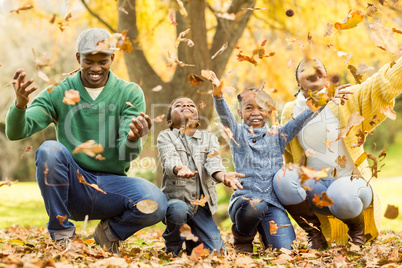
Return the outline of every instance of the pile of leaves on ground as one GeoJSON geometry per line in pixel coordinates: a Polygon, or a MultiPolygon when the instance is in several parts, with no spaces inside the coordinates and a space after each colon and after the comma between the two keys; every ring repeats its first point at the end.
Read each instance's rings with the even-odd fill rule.
{"type": "Polygon", "coordinates": [[[298,242],[295,250],[281,250],[263,249],[257,235],[254,241],[255,249],[254,254],[236,254],[232,246],[233,238],[229,232],[221,232],[226,246],[226,252],[220,255],[215,252],[211,253],[199,246],[189,256],[182,252],[176,259],[164,253],[165,247],[161,235],[163,230],[151,229],[146,232],[140,231],[126,241],[121,255],[112,254],[97,246],[91,236],[77,235],[68,248],[54,243],[50,238],[45,228],[36,228],[12,226],[0,230],[0,267],[115,267],[262,267],[270,266],[289,267],[402,267],[402,233],[382,233],[377,240],[360,248],[350,244],[342,247],[334,245],[328,249],[323,251],[307,249],[307,238],[301,229],[297,229],[298,242]]]}

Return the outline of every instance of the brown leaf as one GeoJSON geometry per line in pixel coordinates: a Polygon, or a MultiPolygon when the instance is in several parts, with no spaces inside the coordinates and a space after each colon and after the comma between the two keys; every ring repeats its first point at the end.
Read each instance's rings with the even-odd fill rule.
{"type": "Polygon", "coordinates": [[[201,244],[193,248],[192,252],[189,259],[191,260],[189,261],[196,262],[200,257],[204,256],[208,256],[210,253],[210,251],[204,247],[203,243],[201,243],[201,244]]]}
{"type": "Polygon", "coordinates": [[[59,221],[59,222],[61,226],[66,219],[67,219],[67,215],[63,216],[57,215],[56,217],[59,221]]]}
{"type": "Polygon", "coordinates": [[[353,113],[352,113],[348,120],[347,125],[341,130],[340,131],[336,140],[334,141],[338,141],[338,140],[346,137],[350,132],[354,126],[358,126],[359,125],[364,121],[364,117],[359,114],[359,112],[355,112],[353,113]]]}
{"type": "Polygon", "coordinates": [[[368,3],[367,2],[368,7],[367,5],[367,16],[372,16],[370,17],[374,16],[378,9],[375,5],[368,3]]]}
{"type": "Polygon", "coordinates": [[[392,120],[396,120],[396,112],[392,109],[393,108],[388,106],[386,107],[381,107],[380,109],[381,113],[382,113],[387,117],[392,120]]]}
{"type": "Polygon", "coordinates": [[[165,118],[165,114],[163,114],[156,116],[153,120],[153,122],[158,123],[162,123],[163,122],[163,118],[165,118]]]}
{"type": "Polygon", "coordinates": [[[355,136],[357,136],[358,140],[357,138],[357,142],[356,144],[352,144],[351,147],[352,148],[359,147],[363,145],[365,141],[365,133],[359,128],[356,133],[355,136]]]}
{"type": "Polygon", "coordinates": [[[136,206],[139,211],[145,214],[151,214],[155,212],[158,208],[158,203],[154,200],[149,199],[145,199],[140,201],[137,203],[133,205],[136,206]]]}
{"type": "Polygon", "coordinates": [[[77,177],[79,180],[79,182],[83,184],[93,188],[98,191],[104,193],[102,194],[106,194],[106,192],[99,188],[99,186],[95,184],[90,184],[87,182],[86,181],[83,175],[79,173],[79,171],[77,168],[77,177]]]}
{"type": "Polygon", "coordinates": [[[323,142],[323,143],[328,149],[332,154],[333,152],[331,149],[332,144],[334,141],[329,138],[327,138],[326,142],[323,142]]]}
{"type": "Polygon", "coordinates": [[[25,153],[30,152],[30,151],[32,148],[32,146],[28,146],[22,154],[20,158],[21,159],[22,159],[25,153]]]}
{"type": "Polygon", "coordinates": [[[19,11],[27,10],[35,8],[33,7],[35,6],[28,4],[26,5],[25,5],[14,10],[11,10],[9,11],[10,13],[15,12],[18,14],[19,14],[19,11]]]}
{"type": "Polygon", "coordinates": [[[190,119],[187,123],[185,127],[182,127],[179,129],[181,134],[187,133],[195,128],[198,128],[196,127],[200,126],[200,121],[195,119],[190,119]]]}
{"type": "Polygon", "coordinates": [[[338,156],[335,162],[342,168],[345,168],[347,163],[347,160],[345,155],[341,156],[343,157],[339,156],[338,156]]]}
{"type": "Polygon", "coordinates": [[[243,196],[241,196],[243,200],[246,200],[250,202],[250,204],[254,209],[255,211],[256,209],[256,208],[254,204],[255,203],[260,203],[264,201],[265,200],[260,200],[256,198],[252,199],[250,198],[246,198],[243,196]]]}
{"type": "Polygon", "coordinates": [[[205,110],[203,109],[207,106],[205,102],[203,101],[202,100],[199,104],[200,109],[203,110],[205,110]]]}
{"type": "Polygon", "coordinates": [[[95,155],[103,152],[104,150],[103,146],[101,144],[97,144],[94,140],[89,140],[79,145],[74,149],[72,153],[74,154],[79,153],[84,153],[89,156],[91,157],[95,157],[95,155]]]}
{"type": "Polygon", "coordinates": [[[240,52],[235,56],[237,56],[237,60],[240,62],[242,61],[246,61],[254,65],[255,66],[259,65],[258,64],[256,60],[252,57],[247,56],[242,54],[242,51],[238,51],[240,52]]]}
{"type": "Polygon", "coordinates": [[[364,13],[363,12],[359,10],[354,10],[356,11],[349,10],[349,11],[345,18],[341,23],[337,22],[334,25],[334,27],[338,30],[344,30],[353,28],[357,26],[362,21],[364,17],[364,13]]]}
{"type": "Polygon", "coordinates": [[[369,26],[371,30],[371,36],[373,40],[374,38],[375,44],[376,46],[390,53],[394,54],[398,52],[399,52],[399,47],[398,42],[394,36],[393,33],[394,33],[392,29],[383,26],[380,22],[377,21],[373,23],[369,25],[369,26]]]}
{"type": "Polygon", "coordinates": [[[313,197],[312,201],[316,206],[320,208],[325,207],[326,207],[330,206],[334,204],[334,201],[327,195],[325,191],[321,193],[321,198],[319,194],[314,194],[314,199],[313,197]]]}
{"type": "Polygon", "coordinates": [[[198,240],[198,237],[194,236],[194,235],[191,231],[191,227],[187,224],[183,224],[180,228],[180,236],[185,238],[187,240],[191,240],[195,242],[199,241],[198,240]]]}
{"type": "Polygon", "coordinates": [[[205,79],[203,77],[196,74],[190,74],[187,76],[187,80],[192,84],[196,86],[199,86],[203,81],[204,83],[205,79]]]}
{"type": "Polygon", "coordinates": [[[78,91],[73,89],[69,89],[71,90],[65,91],[65,95],[62,101],[64,103],[68,105],[74,105],[80,101],[80,95],[78,91]]]}
{"type": "Polygon", "coordinates": [[[206,203],[207,203],[210,198],[210,197],[211,196],[207,195],[204,197],[202,194],[201,197],[199,200],[190,201],[191,204],[194,205],[198,205],[204,207],[206,203]]]}
{"type": "Polygon", "coordinates": [[[352,65],[348,65],[348,68],[352,74],[357,84],[360,84],[362,81],[362,75],[360,75],[356,73],[357,71],[356,67],[355,67],[352,65]]]}
{"type": "Polygon", "coordinates": [[[332,172],[331,170],[331,175],[336,179],[338,175],[338,172],[336,168],[333,168],[332,172]]]}
{"type": "Polygon", "coordinates": [[[211,57],[211,61],[212,60],[225,51],[228,47],[228,43],[227,42],[211,57]]]}
{"type": "Polygon", "coordinates": [[[6,185],[10,187],[11,186],[11,182],[6,178],[3,182],[0,182],[0,187],[5,186],[6,185]]]}
{"type": "Polygon", "coordinates": [[[288,224],[282,225],[278,227],[276,222],[271,220],[269,223],[270,223],[270,234],[273,235],[277,233],[278,229],[281,229],[286,227],[290,227],[291,225],[292,224],[288,224]]]}
{"type": "Polygon", "coordinates": [[[388,204],[387,207],[387,208],[385,212],[384,217],[388,219],[396,219],[398,217],[399,213],[399,208],[396,206],[388,204]]]}
{"type": "Polygon", "coordinates": [[[210,154],[208,154],[208,158],[211,158],[215,156],[220,155],[220,153],[218,151],[214,150],[214,153],[210,154]]]}
{"type": "Polygon", "coordinates": [[[381,152],[378,157],[379,160],[380,158],[380,161],[384,160],[385,156],[386,158],[386,153],[385,152],[388,146],[388,145],[387,143],[381,152]]]}
{"type": "Polygon", "coordinates": [[[356,75],[360,75],[367,72],[374,70],[376,68],[367,65],[366,63],[362,62],[358,65],[356,72],[356,75]]]}
{"type": "Polygon", "coordinates": [[[218,125],[217,123],[218,129],[222,137],[228,142],[231,140],[233,140],[233,141],[236,145],[240,146],[237,142],[233,137],[233,133],[232,132],[229,128],[230,127],[224,126],[220,123],[218,125]]]}

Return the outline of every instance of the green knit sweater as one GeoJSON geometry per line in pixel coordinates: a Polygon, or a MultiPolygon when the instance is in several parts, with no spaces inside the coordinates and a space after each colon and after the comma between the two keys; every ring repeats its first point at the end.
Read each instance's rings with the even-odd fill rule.
{"type": "Polygon", "coordinates": [[[99,96],[94,101],[90,96],[80,80],[81,71],[72,77],[68,77],[61,83],[53,88],[50,93],[45,89],[34,99],[29,107],[23,110],[18,108],[13,104],[8,112],[6,120],[6,135],[11,140],[24,139],[45,128],[51,123],[55,124],[57,140],[71,152],[79,145],[89,140],[93,140],[103,146],[105,160],[98,160],[83,153],[71,154],[80,167],[88,171],[93,171],[125,175],[130,167],[130,161],[136,158],[142,150],[141,139],[136,142],[132,142],[127,139],[131,118],[138,116],[140,112],[145,112],[145,103],[142,89],[136,83],[130,83],[118,78],[110,70],[108,81],[99,96]],[[68,105],[62,102],[66,91],[72,89],[79,91],[81,99],[76,105],[68,105]]]}

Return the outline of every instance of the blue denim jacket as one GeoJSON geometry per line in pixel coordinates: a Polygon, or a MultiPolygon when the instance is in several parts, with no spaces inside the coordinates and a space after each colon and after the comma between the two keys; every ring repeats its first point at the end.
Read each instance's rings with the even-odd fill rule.
{"type": "Polygon", "coordinates": [[[237,124],[236,120],[231,111],[225,99],[223,97],[219,99],[214,98],[214,102],[215,108],[223,125],[229,127],[233,134],[233,138],[239,145],[232,141],[229,143],[236,172],[244,174],[246,178],[238,178],[243,185],[243,189],[239,189],[232,194],[230,205],[236,200],[242,196],[246,198],[256,198],[267,202],[279,208],[285,210],[278,200],[273,188],[273,181],[275,174],[283,167],[283,155],[287,144],[294,138],[307,122],[313,118],[313,112],[309,109],[298,116],[279,128],[277,135],[269,135],[267,126],[258,129],[254,128],[254,136],[249,130],[249,126],[245,124],[237,124]]]}
{"type": "Polygon", "coordinates": [[[210,177],[216,172],[221,171],[225,171],[220,154],[220,145],[216,136],[211,132],[204,130],[197,130],[190,139],[185,134],[181,134],[178,129],[168,129],[161,132],[158,136],[157,143],[159,154],[159,158],[161,162],[163,171],[162,190],[169,199],[179,199],[185,201],[193,212],[196,213],[198,206],[193,205],[189,202],[199,199],[201,190],[204,196],[209,195],[208,205],[212,214],[216,213],[218,197],[215,186],[216,182],[210,177]],[[183,178],[176,176],[173,172],[174,167],[180,164],[184,165],[193,171],[197,170],[199,174],[192,178],[183,178]]]}

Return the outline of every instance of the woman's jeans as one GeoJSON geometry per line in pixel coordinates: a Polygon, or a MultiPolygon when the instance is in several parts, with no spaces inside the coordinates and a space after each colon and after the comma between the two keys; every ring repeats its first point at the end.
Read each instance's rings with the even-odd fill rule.
{"type": "Polygon", "coordinates": [[[141,178],[135,178],[112,174],[85,171],[77,165],[69,151],[60,143],[56,141],[45,141],[36,152],[37,179],[49,218],[47,226],[52,239],[57,240],[67,237],[72,237],[75,232],[75,226],[69,219],[80,221],[84,220],[86,215],[91,219],[108,219],[110,230],[117,239],[124,240],[142,228],[155,224],[164,218],[167,207],[167,200],[164,194],[153,184],[141,178]],[[144,199],[150,199],[158,202],[158,209],[150,214],[145,214],[138,210],[135,204],[144,199]],[[81,183],[77,177],[78,173],[82,175],[87,183],[96,185],[107,193],[105,194],[81,183]]]}
{"type": "MultiPolygon", "coordinates": [[[[261,235],[265,247],[271,246],[274,248],[284,248],[291,249],[291,246],[296,238],[293,226],[292,226],[289,218],[287,212],[264,201],[260,203],[253,203],[254,208],[249,201],[239,197],[229,208],[229,214],[231,219],[236,225],[236,229],[241,236],[250,236],[255,232],[256,228],[261,235]],[[270,234],[270,221],[274,221],[278,227],[285,225],[289,225],[290,226],[278,229],[276,234],[270,234]]],[[[250,196],[245,196],[248,198],[253,198],[250,196]]]]}
{"type": "Polygon", "coordinates": [[[324,180],[322,179],[316,182],[314,179],[308,179],[304,185],[311,189],[306,192],[301,184],[296,170],[286,170],[286,172],[280,169],[275,176],[273,185],[278,198],[283,205],[290,205],[297,204],[305,200],[308,195],[310,203],[317,214],[328,215],[333,215],[337,218],[342,220],[355,218],[360,214],[363,209],[367,209],[371,203],[373,198],[372,189],[365,180],[361,178],[351,180],[349,176],[341,177],[331,180],[324,180]],[[325,190],[327,194],[334,202],[334,204],[328,207],[318,208],[312,201],[315,195],[321,195],[325,190]]]}
{"type": "Polygon", "coordinates": [[[203,242],[205,248],[209,249],[212,252],[215,248],[219,254],[225,247],[221,237],[220,232],[209,210],[203,207],[199,206],[195,215],[184,201],[177,199],[170,199],[168,202],[168,207],[165,221],[166,225],[166,229],[162,236],[165,240],[167,254],[168,253],[172,252],[174,256],[178,255],[182,247],[183,242],[185,242],[187,254],[191,254],[192,249],[203,242]],[[189,225],[194,236],[198,237],[198,241],[186,240],[185,237],[180,236],[180,227],[185,223],[189,225]]]}

